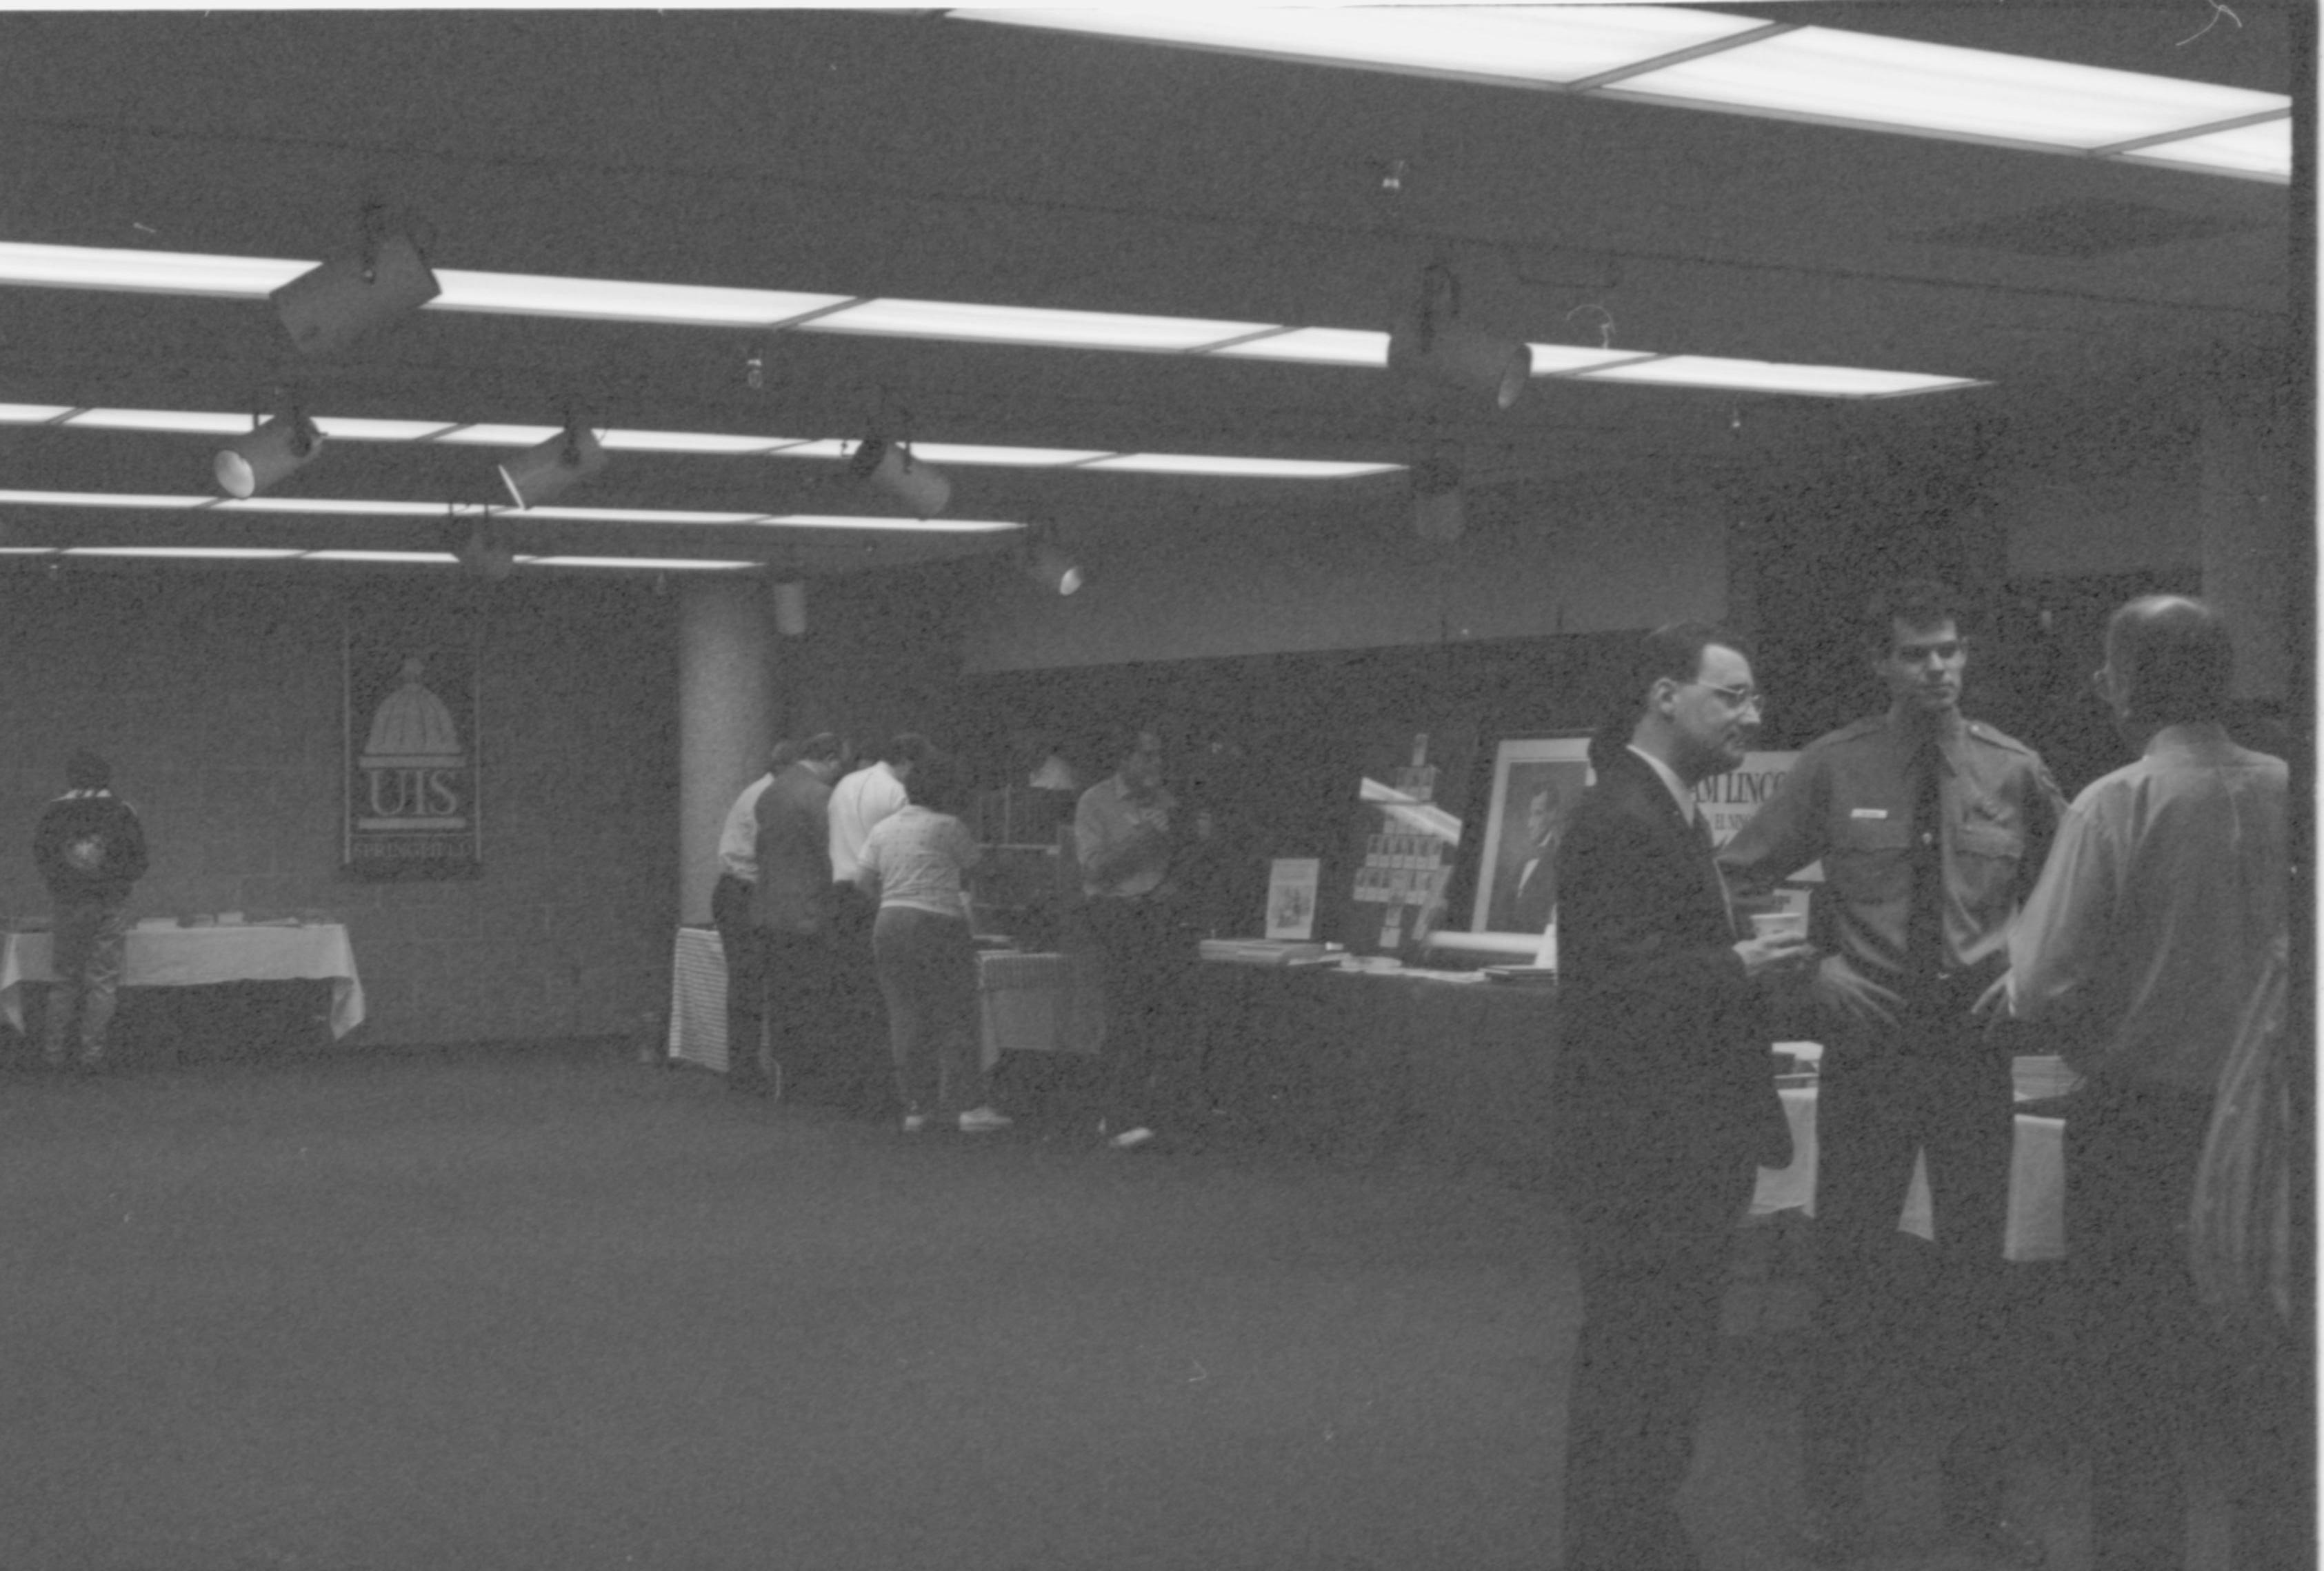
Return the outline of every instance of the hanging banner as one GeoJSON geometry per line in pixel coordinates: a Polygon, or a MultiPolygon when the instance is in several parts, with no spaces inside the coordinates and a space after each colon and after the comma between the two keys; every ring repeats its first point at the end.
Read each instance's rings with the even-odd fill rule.
{"type": "Polygon", "coordinates": [[[344,643],[345,735],[344,869],[354,875],[372,879],[429,879],[474,876],[482,866],[481,778],[478,683],[479,647],[473,642],[419,642],[408,636],[350,626],[344,643]]]}

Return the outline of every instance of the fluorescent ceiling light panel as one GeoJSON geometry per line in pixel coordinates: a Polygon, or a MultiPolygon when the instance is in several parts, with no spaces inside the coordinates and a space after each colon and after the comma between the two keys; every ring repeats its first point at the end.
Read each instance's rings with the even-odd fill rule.
{"type": "Polygon", "coordinates": [[[745,456],[762,453],[798,445],[798,439],[648,430],[612,430],[600,433],[600,446],[608,451],[640,451],[691,454],[745,456]]]}
{"type": "Polygon", "coordinates": [[[801,324],[797,331],[860,334],[1020,345],[1186,354],[1266,330],[1269,324],[880,298],[844,308],[801,324]]]}
{"type": "Polygon", "coordinates": [[[1390,472],[1402,467],[1393,464],[1161,454],[1127,454],[1099,460],[1084,467],[1095,471],[1249,477],[1299,478],[1342,478],[1390,472]]]}
{"type": "Polygon", "coordinates": [[[564,427],[482,423],[458,426],[432,439],[447,443],[529,448],[562,434],[564,427]]]}
{"type": "Polygon", "coordinates": [[[1221,357],[1254,359],[1292,363],[1385,368],[1389,335],[1380,331],[1301,327],[1245,342],[1221,347],[1210,353],[1221,357]]]}
{"type": "Polygon", "coordinates": [[[1121,11],[1108,9],[964,10],[949,13],[954,18],[1107,34],[1157,42],[1413,72],[1536,84],[1572,83],[1765,26],[1754,19],[1662,6],[1480,6],[1418,5],[1397,7],[1189,7],[1182,11],[1121,11]]]}
{"type": "Polygon", "coordinates": [[[417,441],[434,438],[456,429],[456,422],[332,417],[314,417],[313,423],[327,439],[378,441],[417,441]]]}
{"type": "Polygon", "coordinates": [[[1687,356],[1674,356],[1631,363],[1582,374],[1581,380],[1845,398],[1886,397],[1979,385],[1975,379],[1687,356]]]}
{"type": "Polygon", "coordinates": [[[539,556],[518,559],[530,567],[598,568],[664,571],[707,570],[729,571],[758,568],[765,565],[756,561],[715,560],[710,559],[571,556],[539,556]]]}
{"type": "Polygon", "coordinates": [[[245,414],[161,411],[89,409],[77,413],[62,423],[76,428],[210,435],[244,435],[256,429],[253,416],[245,414]]]}
{"type": "Polygon", "coordinates": [[[911,442],[908,447],[915,458],[948,465],[1048,467],[1078,465],[1106,457],[1108,450],[1041,448],[964,444],[911,442]]]}
{"type": "Polygon", "coordinates": [[[0,242],[0,283],[92,290],[118,290],[227,298],[262,298],[314,267],[307,262],[0,242]]]}
{"type": "Polygon", "coordinates": [[[413,517],[418,518],[448,518],[453,511],[449,504],[383,500],[257,496],[245,499],[219,499],[207,510],[220,513],[244,513],[307,515],[413,517]]]}
{"type": "Polygon", "coordinates": [[[766,516],[761,513],[705,512],[537,505],[522,510],[525,519],[584,522],[623,522],[706,526],[751,524],[766,516]]]}
{"type": "Polygon", "coordinates": [[[0,424],[38,424],[51,421],[74,412],[74,406],[60,406],[21,404],[0,404],[0,424]]]}
{"type": "Polygon", "coordinates": [[[2086,150],[2288,106],[2281,95],[2102,68],[1810,26],[1627,78],[1608,92],[1932,134],[2086,150]]]}
{"type": "Polygon", "coordinates": [[[68,556],[232,559],[282,559],[300,555],[296,549],[182,546],[109,546],[65,548],[61,554],[68,556]]]}
{"type": "Polygon", "coordinates": [[[427,304],[429,310],[570,318],[705,327],[769,328],[855,298],[843,295],[436,269],[441,292],[427,304]]]}
{"type": "Polygon", "coordinates": [[[457,565],[459,559],[452,553],[352,550],[308,550],[300,554],[302,560],[425,565],[457,565]]]}
{"type": "Polygon", "coordinates": [[[205,495],[173,495],[14,490],[0,490],[0,504],[106,507],[134,509],[193,509],[209,505],[218,499],[205,495]]]}
{"type": "Polygon", "coordinates": [[[2292,162],[2292,124],[2288,115],[2282,118],[2144,146],[2118,154],[2126,161],[2164,164],[2197,171],[2229,173],[2253,177],[2288,180],[2292,162]]]}
{"type": "Polygon", "coordinates": [[[758,525],[785,528],[806,528],[895,532],[956,533],[990,533],[1020,530],[1025,526],[1016,522],[941,519],[918,520],[914,518],[811,514],[786,514],[761,517],[754,521],[758,525]]]}
{"type": "Polygon", "coordinates": [[[1649,352],[1634,350],[1591,349],[1563,345],[1528,344],[1533,375],[1537,377],[1568,375],[1619,364],[1646,356],[1649,352]]]}
{"type": "Polygon", "coordinates": [[[59,554],[59,547],[20,547],[0,546],[0,556],[47,556],[59,554]]]}

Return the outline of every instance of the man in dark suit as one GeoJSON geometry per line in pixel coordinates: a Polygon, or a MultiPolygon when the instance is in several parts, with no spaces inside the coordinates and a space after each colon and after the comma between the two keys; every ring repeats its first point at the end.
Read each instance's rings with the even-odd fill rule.
{"type": "Polygon", "coordinates": [[[1558,861],[1563,1023],[1553,1116],[1559,1177],[1573,1228],[1584,1312],[1572,1374],[1564,1498],[1565,1571],[1689,1571],[1699,1565],[1674,1506],[1692,1451],[1692,1430],[1714,1353],[1729,1252],[1759,1166],[1786,1163],[1791,1141],[1774,1082],[1766,990],[1781,977],[1806,971],[1814,953],[1799,937],[1739,938],[1692,786],[1738,764],[1757,729],[1759,700],[1747,649],[1735,636],[1702,624],[1675,624],[1649,633],[1630,691],[1636,705],[1591,743],[1596,780],[1568,823],[1558,861]]]}

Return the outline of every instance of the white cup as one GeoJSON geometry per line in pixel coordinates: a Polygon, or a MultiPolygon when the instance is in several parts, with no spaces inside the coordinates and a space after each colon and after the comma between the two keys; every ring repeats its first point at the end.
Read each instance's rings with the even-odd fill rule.
{"type": "Polygon", "coordinates": [[[1751,919],[1756,936],[1762,938],[1786,938],[1804,939],[1806,936],[1805,913],[1787,910],[1753,914],[1751,919]]]}

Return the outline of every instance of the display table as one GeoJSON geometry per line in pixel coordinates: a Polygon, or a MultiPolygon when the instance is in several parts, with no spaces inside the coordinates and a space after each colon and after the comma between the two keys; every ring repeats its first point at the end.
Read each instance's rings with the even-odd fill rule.
{"type": "MultiPolygon", "coordinates": [[[[346,927],[337,923],[303,923],[296,926],[255,924],[189,927],[132,927],[126,934],[121,985],[125,988],[196,986],[244,982],[327,981],[331,984],[330,1029],[334,1038],[343,1037],[364,1018],[364,994],[346,927]]],[[[50,932],[9,932],[0,938],[0,1014],[20,1031],[24,1028],[23,990],[26,984],[54,982],[50,932]]]]}
{"type": "MultiPolygon", "coordinates": [[[[1096,1052],[1102,1032],[1089,960],[1062,954],[991,950],[978,955],[982,1056],[990,1069],[1005,1051],[1096,1052]]],[[[715,928],[684,927],[678,931],[673,952],[671,1003],[665,1048],[671,1058],[722,1072],[727,1068],[725,972],[723,947],[715,928]]]]}

